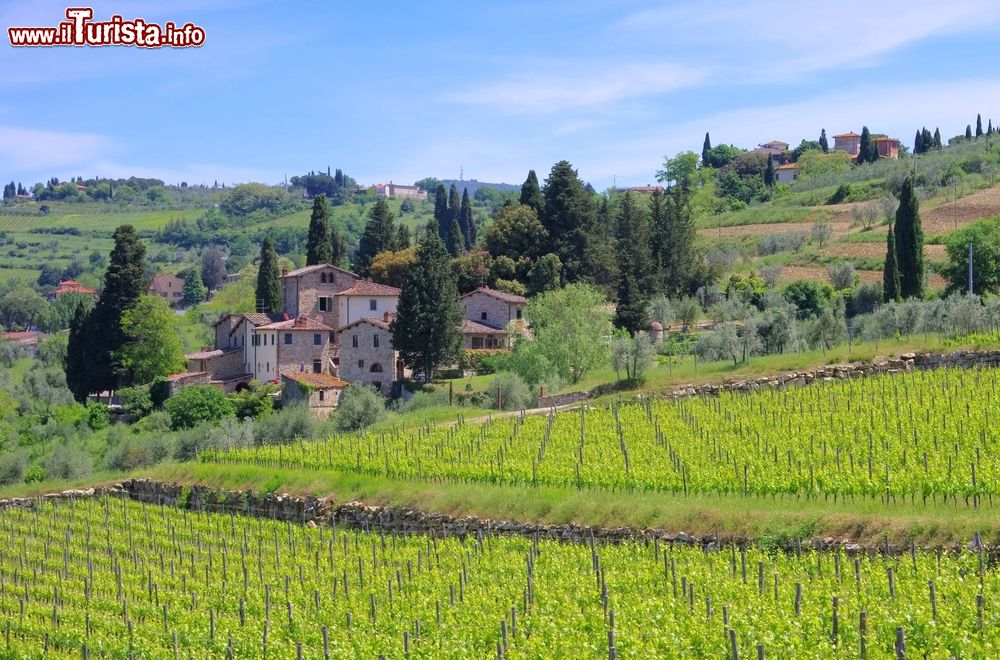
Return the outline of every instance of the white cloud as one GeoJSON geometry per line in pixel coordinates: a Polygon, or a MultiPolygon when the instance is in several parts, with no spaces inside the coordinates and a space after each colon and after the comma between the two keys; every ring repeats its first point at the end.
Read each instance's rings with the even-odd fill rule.
{"type": "Polygon", "coordinates": [[[639,11],[626,16],[614,26],[619,33],[639,39],[645,38],[663,42],[698,44],[700,56],[727,59],[726,68],[753,73],[776,75],[805,73],[822,70],[871,65],[886,54],[932,37],[986,30],[1000,22],[1000,6],[975,0],[952,0],[945,6],[935,0],[845,0],[825,7],[814,3],[779,0],[752,3],[732,0],[707,4],[700,2],[639,11]]]}
{"type": "Polygon", "coordinates": [[[104,157],[115,149],[115,145],[107,137],[85,132],[42,130],[12,126],[0,125],[0,159],[12,170],[50,170],[92,162],[98,158],[104,157]]]}
{"type": "Polygon", "coordinates": [[[493,83],[487,83],[445,96],[445,100],[465,104],[489,106],[503,112],[538,114],[547,114],[569,109],[601,106],[635,97],[672,91],[696,84],[705,78],[707,72],[703,67],[689,68],[671,63],[651,62],[647,64],[631,63],[616,68],[601,64],[582,69],[579,65],[555,67],[561,69],[540,73],[524,73],[493,83]]]}

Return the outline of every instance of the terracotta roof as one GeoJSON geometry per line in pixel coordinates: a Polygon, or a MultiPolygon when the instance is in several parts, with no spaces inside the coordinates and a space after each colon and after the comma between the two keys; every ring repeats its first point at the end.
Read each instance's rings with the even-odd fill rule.
{"type": "Polygon", "coordinates": [[[259,326],[259,329],[270,330],[287,330],[310,331],[323,331],[332,332],[333,329],[321,322],[304,315],[301,315],[296,318],[259,326]]]}
{"type": "Polygon", "coordinates": [[[357,277],[357,275],[349,271],[329,264],[316,264],[291,271],[282,275],[282,277],[297,277],[327,268],[332,269],[357,277]]]}
{"type": "Polygon", "coordinates": [[[860,134],[855,133],[852,131],[853,132],[844,133],[832,136],[835,138],[854,137],[860,137],[860,134]]]}
{"type": "Polygon", "coordinates": [[[307,372],[282,372],[281,376],[312,387],[321,388],[345,388],[349,386],[348,382],[330,375],[321,373],[307,372]]]}
{"type": "Polygon", "coordinates": [[[274,321],[269,315],[262,313],[243,313],[238,315],[241,320],[234,324],[230,332],[230,336],[235,333],[244,320],[249,322],[256,327],[267,325],[273,323],[274,321]]]}
{"type": "Polygon", "coordinates": [[[503,334],[503,330],[465,319],[462,324],[461,331],[464,334],[503,334]]]}
{"type": "Polygon", "coordinates": [[[400,293],[400,289],[390,286],[365,280],[357,282],[351,287],[335,294],[337,296],[398,296],[400,293]]]}
{"type": "Polygon", "coordinates": [[[773,140],[760,146],[783,146],[787,147],[789,144],[779,140],[773,140]]]}
{"type": "Polygon", "coordinates": [[[657,331],[661,331],[664,329],[662,324],[658,321],[654,320],[650,322],[650,330],[657,331]]]}
{"type": "Polygon", "coordinates": [[[220,349],[212,349],[214,350],[201,351],[189,354],[185,354],[185,359],[190,360],[200,360],[209,359],[222,356],[225,353],[220,349]]]}
{"type": "Polygon", "coordinates": [[[352,323],[341,327],[340,332],[342,332],[348,328],[352,327],[361,323],[367,323],[384,330],[389,330],[389,324],[384,320],[371,317],[364,317],[352,323]]]}
{"type": "Polygon", "coordinates": [[[36,343],[43,336],[41,332],[35,331],[13,331],[0,333],[0,339],[2,339],[21,344],[27,344],[36,343]]]}
{"type": "Polygon", "coordinates": [[[68,280],[66,281],[61,281],[57,287],[52,292],[53,295],[60,295],[68,293],[76,293],[94,295],[98,294],[95,290],[85,287],[77,281],[68,280]]]}
{"type": "Polygon", "coordinates": [[[518,295],[494,290],[488,287],[480,287],[460,297],[460,300],[470,296],[476,293],[480,293],[511,304],[522,304],[527,302],[526,298],[518,295]]]}
{"type": "Polygon", "coordinates": [[[885,136],[875,136],[875,142],[892,142],[899,143],[898,139],[885,136]]]}

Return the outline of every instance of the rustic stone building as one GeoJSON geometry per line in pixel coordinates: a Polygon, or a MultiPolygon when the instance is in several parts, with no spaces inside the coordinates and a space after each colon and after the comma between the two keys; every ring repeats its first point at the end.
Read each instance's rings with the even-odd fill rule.
{"type": "Polygon", "coordinates": [[[393,383],[403,378],[403,366],[392,344],[392,337],[387,318],[379,319],[366,317],[342,328],[339,333],[340,343],[340,354],[339,377],[350,383],[361,382],[372,386],[386,396],[391,395],[393,383]]]}
{"type": "Polygon", "coordinates": [[[297,405],[307,405],[312,413],[320,419],[325,419],[339,404],[341,394],[348,386],[347,382],[333,376],[308,372],[289,372],[281,374],[282,392],[282,404],[286,407],[297,405]]]}
{"type": "Polygon", "coordinates": [[[518,321],[522,319],[523,310],[527,301],[524,297],[495,290],[488,287],[481,287],[462,296],[459,301],[465,311],[465,318],[480,324],[501,330],[511,321],[518,321]]]}
{"type": "Polygon", "coordinates": [[[333,341],[334,330],[320,321],[301,314],[296,318],[261,326],[257,329],[264,337],[274,333],[276,348],[277,372],[284,374],[290,372],[331,373],[334,369],[333,359],[334,351],[333,341]]]}
{"type": "Polygon", "coordinates": [[[346,270],[327,264],[320,264],[282,273],[282,301],[284,313],[290,318],[305,315],[317,320],[330,328],[339,328],[347,323],[340,318],[336,297],[339,292],[351,289],[359,280],[358,276],[346,270]]]}

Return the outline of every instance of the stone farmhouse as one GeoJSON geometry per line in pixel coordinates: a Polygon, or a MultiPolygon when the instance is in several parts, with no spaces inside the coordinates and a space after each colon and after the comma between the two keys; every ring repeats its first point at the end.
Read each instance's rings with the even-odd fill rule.
{"type": "Polygon", "coordinates": [[[471,349],[510,348],[510,342],[505,332],[507,325],[512,322],[523,328],[522,316],[527,300],[522,296],[494,290],[488,287],[480,287],[460,297],[459,302],[465,311],[462,331],[463,335],[463,347],[471,349]]]}
{"type": "Polygon", "coordinates": [[[317,418],[324,419],[338,406],[340,397],[344,389],[348,386],[347,382],[338,378],[325,374],[291,372],[282,374],[281,380],[282,390],[282,402],[284,406],[306,405],[317,418]]]}
{"type": "Polygon", "coordinates": [[[172,305],[178,304],[183,296],[183,289],[184,281],[174,273],[162,273],[153,277],[148,288],[148,294],[163,298],[172,305]]]}
{"type": "MultiPolygon", "coordinates": [[[[833,149],[839,151],[843,151],[849,154],[852,160],[856,160],[860,151],[861,134],[851,132],[835,135],[833,149]]],[[[900,143],[898,139],[882,135],[872,135],[873,139],[876,145],[880,158],[898,159],[899,155],[899,147],[900,143]]]]}
{"type": "Polygon", "coordinates": [[[387,313],[382,319],[363,317],[340,329],[340,353],[339,376],[349,382],[362,382],[373,387],[386,396],[393,394],[392,385],[406,376],[407,372],[392,344],[392,337],[389,324],[392,317],[387,313]]]}

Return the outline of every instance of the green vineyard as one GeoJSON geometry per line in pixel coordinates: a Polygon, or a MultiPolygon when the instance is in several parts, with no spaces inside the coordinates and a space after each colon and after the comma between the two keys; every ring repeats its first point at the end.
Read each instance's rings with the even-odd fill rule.
{"type": "Polygon", "coordinates": [[[1000,655],[999,579],[980,551],[955,554],[912,553],[894,557],[851,556],[840,553],[771,554],[752,548],[723,547],[710,550],[647,542],[571,544],[487,535],[460,537],[409,536],[300,525],[232,515],[201,513],[109,497],[0,510],[0,610],[3,614],[0,647],[2,657],[165,658],[244,657],[452,657],[456,658],[617,657],[776,657],[891,657],[900,651],[912,657],[986,658],[1000,655]]]}
{"type": "Polygon", "coordinates": [[[552,414],[494,418],[482,423],[460,423],[450,428],[428,426],[338,437],[321,442],[203,452],[201,461],[310,469],[332,469],[398,478],[683,493],[842,498],[866,497],[905,502],[952,501],[975,506],[992,503],[993,494],[1000,494],[1000,463],[995,460],[1000,403],[997,391],[1000,369],[944,370],[848,380],[754,392],[587,407],[552,414]]]}

